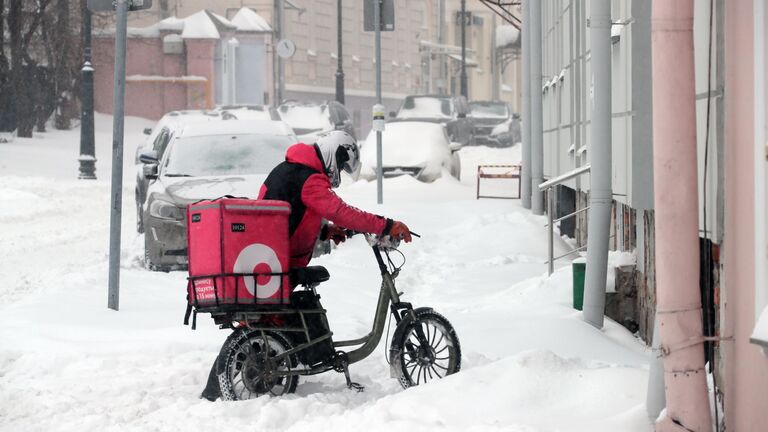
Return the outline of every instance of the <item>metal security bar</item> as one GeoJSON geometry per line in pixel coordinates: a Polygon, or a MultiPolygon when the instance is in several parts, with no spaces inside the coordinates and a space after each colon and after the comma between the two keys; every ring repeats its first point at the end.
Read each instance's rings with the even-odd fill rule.
{"type": "Polygon", "coordinates": [[[554,261],[578,252],[585,249],[586,245],[579,247],[559,256],[554,257],[554,224],[561,221],[575,216],[588,210],[589,206],[578,210],[562,217],[554,219],[554,210],[555,206],[554,191],[554,186],[591,171],[591,165],[586,165],[542,183],[538,186],[540,191],[547,191],[548,203],[548,239],[549,243],[548,252],[548,274],[551,275],[554,271],[554,261]]]}

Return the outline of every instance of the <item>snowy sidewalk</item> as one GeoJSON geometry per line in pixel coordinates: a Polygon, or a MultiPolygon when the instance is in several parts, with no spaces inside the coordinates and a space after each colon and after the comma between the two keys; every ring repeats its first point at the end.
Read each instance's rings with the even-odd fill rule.
{"type": "MultiPolygon", "coordinates": [[[[78,131],[55,132],[59,151],[43,153],[25,149],[24,159],[0,143],[0,260],[0,431],[81,431],[328,430],[389,430],[620,431],[652,431],[644,409],[649,351],[623,328],[608,320],[603,332],[590,327],[570,305],[570,269],[565,262],[551,278],[546,278],[546,221],[521,208],[518,201],[474,200],[474,167],[479,162],[504,163],[519,160],[518,149],[469,148],[462,150],[464,181],[444,179],[426,185],[405,177],[385,181],[385,206],[375,206],[375,183],[358,182],[339,189],[341,197],[367,210],[401,219],[424,237],[400,248],[408,259],[397,282],[406,300],[417,306],[432,306],[454,324],[463,347],[462,371],[439,382],[403,391],[391,377],[383,354],[388,339],[368,359],[351,367],[352,377],[367,387],[362,395],[346,390],[343,377],[333,373],[301,379],[295,396],[211,404],[197,399],[211,363],[226,335],[201,314],[196,333],[181,324],[185,302],[185,273],[149,273],[140,266],[144,240],[135,234],[132,171],[127,169],[123,209],[123,247],[120,312],[106,309],[109,193],[108,164],[99,166],[99,181],[89,182],[65,179],[77,176],[61,166],[66,149],[77,149],[78,131]]],[[[369,332],[380,281],[371,251],[361,239],[354,239],[314,263],[328,267],[332,279],[319,287],[336,339],[355,338],[369,332]]],[[[98,116],[98,157],[109,161],[108,117],[98,116]]],[[[142,128],[151,124],[132,118],[127,138],[126,159],[131,159],[142,128]]],[[[50,135],[32,140],[40,149],[53,146],[50,135]]]]}

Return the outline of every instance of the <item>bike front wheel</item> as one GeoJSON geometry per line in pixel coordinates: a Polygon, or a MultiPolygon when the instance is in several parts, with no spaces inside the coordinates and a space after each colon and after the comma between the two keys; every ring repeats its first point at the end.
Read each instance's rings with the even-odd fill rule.
{"type": "Polygon", "coordinates": [[[251,399],[264,395],[279,396],[294,392],[298,382],[298,375],[285,375],[296,367],[298,362],[295,355],[281,356],[292,348],[291,344],[282,334],[272,331],[264,331],[245,329],[238,329],[231,334],[224,343],[217,364],[217,373],[223,400],[244,400],[251,399]]]}
{"type": "Polygon", "coordinates": [[[461,364],[461,352],[459,340],[453,327],[447,319],[438,313],[430,309],[413,310],[416,318],[400,323],[404,326],[396,331],[392,341],[390,349],[392,366],[401,385],[406,388],[422,384],[439,379],[459,371],[461,364]]]}

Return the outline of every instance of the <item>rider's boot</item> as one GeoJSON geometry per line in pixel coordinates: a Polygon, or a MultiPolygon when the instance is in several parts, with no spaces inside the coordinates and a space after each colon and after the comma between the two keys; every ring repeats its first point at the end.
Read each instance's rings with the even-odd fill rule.
{"type": "Polygon", "coordinates": [[[216,369],[218,357],[212,366],[209,375],[205,388],[200,396],[201,399],[205,399],[212,402],[221,397],[221,392],[218,377],[216,373],[216,369]]]}

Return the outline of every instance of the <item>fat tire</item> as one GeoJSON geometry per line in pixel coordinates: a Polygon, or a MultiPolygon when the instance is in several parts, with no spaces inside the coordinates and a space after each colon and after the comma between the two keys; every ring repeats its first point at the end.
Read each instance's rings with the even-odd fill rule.
{"type": "Polygon", "coordinates": [[[451,324],[445,317],[431,309],[414,309],[415,320],[410,319],[403,322],[403,327],[397,330],[393,336],[390,349],[392,368],[401,386],[406,389],[415,386],[419,384],[419,380],[414,380],[414,378],[408,370],[405,358],[407,354],[405,345],[410,336],[415,323],[431,322],[442,326],[444,330],[443,335],[446,339],[446,345],[450,359],[447,369],[442,377],[438,375],[438,379],[455,373],[459,371],[461,366],[461,349],[459,340],[454,328],[451,324]]]}
{"type": "MultiPolygon", "coordinates": [[[[253,337],[261,339],[261,332],[257,330],[252,330],[245,328],[235,330],[225,341],[216,362],[216,373],[219,383],[222,400],[230,401],[241,400],[236,393],[233,384],[230,379],[229,374],[230,364],[234,361],[234,357],[237,353],[239,348],[253,337]]],[[[272,338],[285,351],[290,350],[292,346],[288,339],[280,333],[275,331],[264,331],[264,335],[268,338],[272,338]]],[[[295,392],[298,382],[298,375],[283,377],[286,381],[285,390],[282,394],[289,394],[295,392]]],[[[298,360],[295,354],[287,357],[288,364],[290,369],[296,368],[298,364],[298,360]]],[[[270,393],[268,391],[260,394],[256,393],[255,397],[270,393]]]]}

